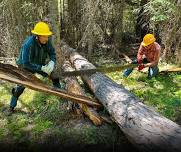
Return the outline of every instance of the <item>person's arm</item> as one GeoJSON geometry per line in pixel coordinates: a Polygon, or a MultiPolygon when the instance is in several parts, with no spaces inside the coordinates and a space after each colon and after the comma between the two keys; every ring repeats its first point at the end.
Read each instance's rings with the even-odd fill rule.
{"type": "Polygon", "coordinates": [[[158,44],[156,47],[156,52],[154,56],[154,60],[152,62],[145,64],[145,67],[152,67],[158,64],[160,56],[161,48],[158,44]]]}
{"type": "Polygon", "coordinates": [[[55,64],[56,62],[56,56],[55,49],[52,44],[50,39],[49,38],[48,45],[49,52],[48,53],[51,61],[52,60],[55,64]]]}
{"type": "Polygon", "coordinates": [[[143,53],[143,48],[141,44],[138,50],[137,57],[137,61],[138,63],[142,63],[143,53]]]}
{"type": "Polygon", "coordinates": [[[32,71],[36,72],[40,72],[41,71],[41,67],[43,66],[40,65],[31,63],[30,58],[30,45],[24,44],[23,43],[23,47],[22,45],[20,52],[21,52],[21,58],[22,64],[20,65],[24,66],[22,67],[32,71]]]}

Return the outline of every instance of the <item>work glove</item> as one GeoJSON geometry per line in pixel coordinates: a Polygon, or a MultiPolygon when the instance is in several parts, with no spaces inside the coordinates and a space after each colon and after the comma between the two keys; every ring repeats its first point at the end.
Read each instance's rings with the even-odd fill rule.
{"type": "Polygon", "coordinates": [[[42,71],[48,74],[49,76],[50,74],[48,68],[48,66],[46,65],[41,67],[41,71],[42,71]]]}
{"type": "Polygon", "coordinates": [[[140,64],[138,67],[138,71],[140,71],[144,69],[145,67],[145,65],[144,64],[140,64]]]}
{"type": "Polygon", "coordinates": [[[44,66],[41,67],[41,70],[49,75],[50,75],[54,68],[55,63],[51,60],[49,63],[44,66]]]}
{"type": "Polygon", "coordinates": [[[51,73],[54,69],[55,64],[54,61],[51,60],[47,65],[48,72],[51,73]]]}

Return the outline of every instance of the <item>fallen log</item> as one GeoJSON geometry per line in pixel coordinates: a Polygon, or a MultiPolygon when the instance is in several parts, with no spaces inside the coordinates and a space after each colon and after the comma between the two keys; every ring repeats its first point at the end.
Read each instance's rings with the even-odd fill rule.
{"type": "MultiPolygon", "coordinates": [[[[166,69],[159,71],[159,75],[168,75],[170,73],[177,73],[177,74],[181,73],[181,68],[179,67],[175,68],[172,68],[166,69]]],[[[138,71],[142,73],[147,73],[147,71],[145,70],[141,71],[138,71]]]]}
{"type": "Polygon", "coordinates": [[[132,61],[133,60],[126,55],[127,54],[121,53],[119,54],[125,57],[123,58],[125,59],[127,63],[131,63],[132,61]]]}
{"type": "Polygon", "coordinates": [[[174,73],[181,72],[181,67],[177,67],[179,68],[171,68],[164,70],[160,71],[161,74],[174,73]]]}
{"type": "MultiPolygon", "coordinates": [[[[102,124],[103,121],[96,111],[92,108],[87,106],[87,105],[79,103],[78,105],[82,113],[86,115],[93,123],[93,124],[97,126],[102,124]]],[[[84,92],[81,87],[77,81],[77,78],[75,77],[66,77],[65,79],[67,91],[69,93],[71,93],[85,96],[84,92]]],[[[70,62],[66,61],[63,66],[63,70],[66,71],[73,71],[73,67],[72,69],[70,62]]],[[[74,106],[75,109],[78,106],[74,106]]]]}
{"type": "Polygon", "coordinates": [[[59,97],[70,100],[77,103],[82,103],[86,104],[90,106],[96,107],[100,107],[101,105],[94,100],[91,99],[87,97],[68,93],[63,90],[57,89],[50,86],[48,86],[42,82],[32,74],[29,72],[22,69],[21,70],[18,68],[14,66],[8,64],[4,64],[0,63],[0,79],[1,79],[14,83],[20,84],[25,86],[29,88],[34,90],[43,92],[52,94],[59,97]]]}
{"type": "MultiPolygon", "coordinates": [[[[162,116],[161,115],[142,103],[138,98],[127,90],[121,85],[119,85],[106,76],[100,73],[94,73],[96,74],[82,76],[83,79],[88,85],[99,101],[103,104],[120,128],[125,134],[131,143],[135,145],[140,151],[159,152],[181,152],[181,127],[177,124],[170,120],[162,116]]],[[[90,68],[95,68],[95,66],[93,65],[80,55],[71,48],[62,43],[62,49],[66,48],[69,53],[70,57],[71,63],[73,63],[77,70],[89,69],[90,68]]]]}

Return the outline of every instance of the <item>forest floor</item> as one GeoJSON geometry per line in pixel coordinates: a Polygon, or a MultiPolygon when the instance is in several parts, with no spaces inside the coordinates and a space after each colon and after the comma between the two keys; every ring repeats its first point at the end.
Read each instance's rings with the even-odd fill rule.
{"type": "MultiPolygon", "coordinates": [[[[45,94],[29,89],[25,89],[25,91],[19,99],[15,113],[7,117],[6,112],[9,106],[9,102],[11,97],[11,88],[16,85],[0,80],[0,147],[1,147],[0,151],[65,151],[69,151],[73,152],[77,151],[94,152],[104,151],[115,152],[122,150],[127,151],[132,151],[137,152],[134,146],[130,144],[120,129],[115,123],[109,124],[105,123],[101,126],[96,127],[85,117],[81,115],[76,115],[67,108],[67,101],[64,100],[51,95],[45,94]]],[[[151,106],[158,112],[181,125],[181,75],[177,74],[162,75],[150,80],[147,79],[147,74],[139,72],[135,70],[129,78],[123,78],[122,72],[116,72],[107,74],[110,78],[119,84],[123,85],[142,100],[146,104],[151,106]]],[[[97,51],[89,60],[97,66],[109,66],[123,63],[118,57],[114,58],[107,54],[112,54],[108,52],[97,51]]],[[[175,65],[167,65],[162,63],[159,67],[162,69],[171,67],[175,65]]],[[[105,109],[101,112],[107,115],[107,113],[105,109]]],[[[47,81],[46,77],[43,81],[47,81]]],[[[87,92],[88,95],[92,93],[87,92]]]]}

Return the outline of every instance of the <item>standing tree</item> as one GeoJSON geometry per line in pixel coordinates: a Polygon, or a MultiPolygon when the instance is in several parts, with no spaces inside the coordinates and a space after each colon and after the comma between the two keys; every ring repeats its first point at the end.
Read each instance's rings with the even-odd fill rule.
{"type": "Polygon", "coordinates": [[[50,0],[52,1],[48,1],[49,11],[49,20],[51,24],[53,33],[53,43],[56,50],[57,58],[57,66],[58,70],[56,71],[61,72],[61,68],[64,58],[63,59],[63,54],[61,50],[59,45],[60,43],[60,11],[61,7],[60,0],[50,0]]]}
{"type": "Polygon", "coordinates": [[[123,14],[124,4],[124,0],[116,0],[114,3],[114,8],[115,6],[114,12],[115,16],[114,17],[114,44],[115,48],[114,48],[114,52],[113,52],[115,56],[115,51],[116,51],[115,49],[120,49],[120,47],[122,44],[122,36],[123,20],[123,14]]]}
{"type": "Polygon", "coordinates": [[[4,52],[6,49],[6,56],[16,56],[18,53],[18,49],[19,51],[20,44],[22,40],[22,33],[23,29],[21,28],[22,22],[22,17],[20,13],[18,8],[22,7],[21,6],[21,3],[18,1],[20,0],[8,1],[3,0],[2,3],[3,6],[2,11],[4,22],[4,29],[5,35],[3,36],[7,37],[3,40],[6,40],[2,43],[4,43],[4,52]]]}
{"type": "Polygon", "coordinates": [[[149,31],[149,15],[145,14],[148,12],[145,11],[144,4],[145,6],[148,2],[148,0],[141,0],[139,6],[139,10],[136,21],[137,22],[136,25],[135,29],[136,31],[136,36],[140,38],[138,39],[142,39],[146,33],[147,34],[149,31]]]}
{"type": "Polygon", "coordinates": [[[7,0],[1,0],[0,3],[0,18],[1,22],[0,26],[1,30],[0,29],[1,38],[0,42],[2,51],[5,51],[4,56],[9,57],[15,57],[18,55],[19,49],[20,48],[23,41],[27,36],[29,34],[35,23],[46,18],[47,14],[46,8],[46,1],[40,0],[36,0],[36,4],[34,0],[15,0],[11,1],[7,0]]]}

